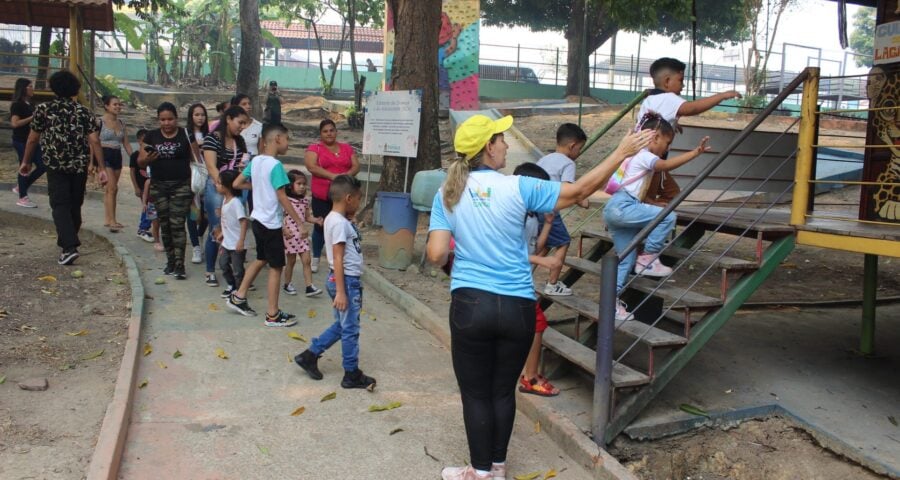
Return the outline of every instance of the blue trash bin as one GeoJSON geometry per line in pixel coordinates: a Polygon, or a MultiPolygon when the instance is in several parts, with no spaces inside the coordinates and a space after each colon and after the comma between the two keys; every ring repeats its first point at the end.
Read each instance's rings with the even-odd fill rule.
{"type": "Polygon", "coordinates": [[[379,204],[379,222],[382,227],[379,244],[379,265],[385,268],[403,270],[407,268],[413,261],[415,239],[418,220],[418,213],[413,207],[410,194],[395,192],[377,192],[379,204]]]}

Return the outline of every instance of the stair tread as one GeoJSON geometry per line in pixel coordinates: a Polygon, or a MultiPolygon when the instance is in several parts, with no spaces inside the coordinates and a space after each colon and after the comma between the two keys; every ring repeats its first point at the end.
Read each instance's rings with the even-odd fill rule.
{"type": "MultiPolygon", "coordinates": [[[[596,374],[596,354],[592,349],[566,336],[552,328],[548,328],[543,335],[543,345],[552,350],[584,370],[594,375],[596,374]]],[[[650,382],[650,377],[627,366],[619,363],[613,363],[612,382],[615,388],[640,386],[650,382]]]]}
{"type": "MultiPolygon", "coordinates": [[[[645,293],[653,292],[656,287],[660,287],[652,294],[670,303],[674,302],[676,307],[705,308],[713,308],[722,305],[721,299],[685,290],[676,286],[665,284],[661,285],[655,280],[638,277],[630,280],[629,287],[645,293]]],[[[599,276],[601,272],[601,267],[600,263],[590,261],[577,257],[567,257],[565,263],[566,265],[581,271],[599,276]]]]}
{"type": "MultiPolygon", "coordinates": [[[[708,252],[696,251],[686,248],[669,245],[664,250],[662,256],[682,260],[690,256],[690,261],[692,261],[706,265],[715,265],[717,268],[731,270],[756,270],[759,265],[755,262],[727,256],[719,258],[718,254],[708,252]]],[[[612,243],[612,240],[608,232],[597,230],[586,229],[582,231],[582,235],[586,237],[600,239],[612,243]]]]}
{"type": "MultiPolygon", "coordinates": [[[[680,324],[685,325],[685,314],[684,310],[671,309],[664,314],[665,318],[680,324]]],[[[698,323],[700,319],[704,314],[700,312],[693,312],[691,315],[691,324],[693,325],[698,323]]]]}
{"type": "MultiPolygon", "coordinates": [[[[625,322],[617,321],[615,327],[620,332],[633,338],[640,338],[641,342],[652,347],[658,347],[684,345],[687,343],[687,339],[681,336],[670,333],[666,331],[636,320],[630,320],[625,322]]],[[[599,309],[599,304],[583,297],[573,296],[553,296],[548,298],[560,305],[573,310],[594,322],[598,321],[599,309]]]]}

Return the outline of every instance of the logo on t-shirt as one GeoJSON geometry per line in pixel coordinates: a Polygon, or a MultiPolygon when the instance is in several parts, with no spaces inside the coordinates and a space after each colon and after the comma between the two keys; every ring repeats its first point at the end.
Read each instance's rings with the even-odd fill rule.
{"type": "Polygon", "coordinates": [[[487,190],[482,190],[479,186],[474,189],[470,188],[468,190],[474,207],[479,208],[489,208],[490,206],[491,195],[492,191],[490,187],[487,188],[487,190]]]}

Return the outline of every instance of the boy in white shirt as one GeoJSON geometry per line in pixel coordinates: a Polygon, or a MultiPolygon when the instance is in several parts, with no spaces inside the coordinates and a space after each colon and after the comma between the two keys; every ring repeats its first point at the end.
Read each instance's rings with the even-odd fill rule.
{"type": "Polygon", "coordinates": [[[339,175],[333,179],[329,192],[329,196],[334,205],[324,221],[324,233],[326,254],[330,270],[325,287],[333,301],[335,322],[318,337],[313,339],[310,348],[295,356],[294,361],[315,380],[320,380],[324,377],[317,365],[318,358],[337,341],[341,341],[344,374],[341,384],[342,388],[374,388],[377,380],[364,374],[358,366],[359,348],[360,314],[362,303],[362,288],[361,279],[363,263],[360,235],[356,227],[350,220],[359,208],[361,197],[361,182],[350,175],[339,175]]]}
{"type": "MultiPolygon", "coordinates": [[[[536,164],[548,173],[550,181],[574,183],[576,167],[574,159],[578,157],[587,140],[585,132],[577,125],[570,123],[564,123],[558,129],[556,135],[556,151],[541,158],[536,164]]],[[[552,222],[545,223],[542,228],[550,228],[549,234],[546,245],[547,249],[556,248],[553,256],[559,260],[559,266],[551,269],[549,274],[548,281],[543,290],[543,295],[556,296],[565,296],[572,295],[572,290],[559,280],[560,273],[567,253],[571,238],[558,212],[554,212],[552,222]]],[[[589,206],[588,200],[584,200],[578,204],[585,208],[589,206]]],[[[538,252],[540,256],[546,252],[538,252]]]]}
{"type": "MultiPolygon", "coordinates": [[[[638,233],[662,211],[662,207],[641,202],[653,172],[672,170],[709,151],[709,137],[703,137],[697,148],[671,159],[660,161],[667,152],[675,134],[674,128],[657,114],[651,113],[641,121],[641,130],[656,130],[656,135],[647,148],[624,161],[611,180],[620,185],[604,208],[604,217],[613,240],[615,251],[622,252],[638,233]]],[[[619,263],[617,274],[617,293],[621,293],[630,272],[634,269],[637,275],[661,278],[672,274],[672,269],[662,264],[658,258],[670,233],[675,226],[676,216],[673,211],[646,237],[644,253],[638,255],[635,250],[619,263]]],[[[615,318],[621,322],[631,317],[623,303],[618,301],[615,318]]]]}
{"type": "Polygon", "coordinates": [[[240,199],[240,191],[234,188],[233,183],[237,176],[235,170],[227,170],[220,173],[220,180],[216,186],[217,190],[224,198],[223,204],[221,208],[221,224],[216,233],[217,241],[221,244],[222,252],[218,257],[218,262],[226,282],[226,287],[221,296],[227,298],[241,285],[244,275],[244,267],[246,252],[244,246],[248,225],[243,204],[240,199]]]}
{"type": "Polygon", "coordinates": [[[249,188],[250,181],[253,181],[252,195],[254,208],[251,214],[253,232],[257,248],[257,259],[251,263],[239,288],[228,297],[227,304],[230,308],[246,316],[255,316],[256,312],[251,309],[246,298],[250,286],[262,269],[268,264],[269,268],[267,289],[268,301],[265,326],[284,327],[296,325],[295,316],[280,310],[278,304],[282,271],[286,263],[285,256],[284,235],[291,236],[291,232],[283,232],[283,216],[286,211],[297,224],[302,223],[296,212],[291,205],[284,188],[290,183],[283,165],[273,156],[286,154],[288,147],[288,131],[282,125],[269,125],[262,132],[262,154],[255,157],[245,168],[233,183],[235,188],[244,189],[249,188]]]}

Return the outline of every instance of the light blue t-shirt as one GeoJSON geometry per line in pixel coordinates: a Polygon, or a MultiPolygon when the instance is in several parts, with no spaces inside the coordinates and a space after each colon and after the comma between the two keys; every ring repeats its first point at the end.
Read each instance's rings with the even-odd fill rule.
{"type": "Polygon", "coordinates": [[[450,291],[465,287],[478,289],[501,295],[513,296],[531,299],[535,298],[532,275],[524,232],[526,212],[549,212],[553,210],[560,193],[560,183],[519,176],[506,176],[490,169],[470,172],[465,190],[452,213],[444,209],[442,191],[434,197],[429,231],[442,230],[450,231],[456,243],[450,291]]]}
{"type": "Polygon", "coordinates": [[[289,179],[281,162],[273,157],[266,155],[258,155],[245,167],[242,173],[249,180],[253,180],[253,210],[250,217],[259,222],[269,229],[281,229],[284,212],[278,200],[277,191],[290,183],[289,179]]]}

